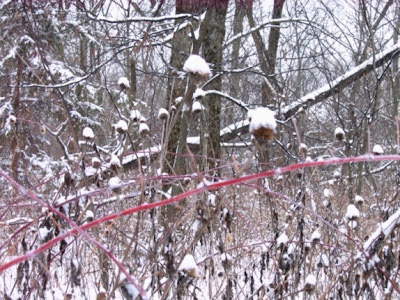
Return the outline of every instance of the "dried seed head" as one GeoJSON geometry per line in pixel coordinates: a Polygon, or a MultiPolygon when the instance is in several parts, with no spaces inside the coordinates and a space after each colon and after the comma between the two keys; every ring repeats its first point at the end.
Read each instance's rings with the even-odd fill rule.
{"type": "Polygon", "coordinates": [[[101,162],[99,158],[97,157],[93,157],[92,160],[92,166],[97,169],[101,167],[101,162]]]}
{"type": "Polygon", "coordinates": [[[43,125],[41,125],[40,129],[40,133],[41,135],[45,135],[46,133],[46,127],[43,125]]]}
{"type": "Polygon", "coordinates": [[[143,122],[141,122],[139,126],[139,133],[141,136],[145,136],[149,134],[150,132],[149,128],[147,124],[143,122]]]}
{"type": "Polygon", "coordinates": [[[158,118],[161,120],[165,120],[169,118],[169,112],[164,108],[160,108],[158,115],[158,118]]]}
{"type": "Polygon", "coordinates": [[[121,90],[129,89],[130,87],[129,80],[125,77],[120,77],[118,81],[118,85],[120,86],[121,90]]]}
{"type": "Polygon", "coordinates": [[[342,128],[338,127],[335,130],[335,135],[336,139],[340,141],[344,140],[345,134],[344,130],[342,128]]]}

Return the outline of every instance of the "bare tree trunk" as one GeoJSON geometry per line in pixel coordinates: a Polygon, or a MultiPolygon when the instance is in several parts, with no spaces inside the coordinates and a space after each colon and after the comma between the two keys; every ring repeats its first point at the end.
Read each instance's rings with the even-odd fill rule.
{"type": "MultiPolygon", "coordinates": [[[[217,75],[222,70],[222,46],[225,34],[225,22],[228,4],[229,0],[219,1],[219,5],[208,9],[206,14],[207,14],[210,21],[209,22],[203,45],[203,52],[205,60],[209,63],[214,66],[214,75],[217,75]]],[[[221,100],[219,96],[215,95],[209,95],[206,99],[206,103],[208,114],[208,119],[207,126],[209,129],[209,141],[207,151],[208,152],[207,157],[212,159],[208,161],[208,167],[211,169],[217,166],[217,160],[221,158],[220,135],[221,111],[221,100]]],[[[218,90],[222,89],[222,76],[216,76],[207,86],[208,89],[218,90]]]]}

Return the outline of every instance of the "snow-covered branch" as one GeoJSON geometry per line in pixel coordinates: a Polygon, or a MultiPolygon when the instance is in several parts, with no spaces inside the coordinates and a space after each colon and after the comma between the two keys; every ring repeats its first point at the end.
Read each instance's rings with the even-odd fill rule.
{"type": "Polygon", "coordinates": [[[329,97],[338,93],[352,83],[376,68],[381,66],[385,63],[392,60],[400,54],[400,43],[398,43],[393,46],[369,59],[363,63],[353,68],[343,75],[330,82],[318,89],[304,96],[298,100],[293,102],[283,109],[282,113],[285,120],[296,114],[301,108],[309,108],[314,105],[321,102],[329,97]]]}
{"type": "Polygon", "coordinates": [[[181,19],[186,18],[198,18],[190,14],[181,14],[164,16],[156,17],[135,17],[120,19],[102,16],[95,16],[91,14],[88,14],[89,18],[94,21],[97,21],[109,23],[119,23],[140,22],[160,22],[164,21],[181,19]]]}

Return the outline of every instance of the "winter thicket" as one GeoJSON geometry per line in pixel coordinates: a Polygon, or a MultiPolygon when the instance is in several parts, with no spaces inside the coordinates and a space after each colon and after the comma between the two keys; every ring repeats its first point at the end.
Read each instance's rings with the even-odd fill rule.
{"type": "Polygon", "coordinates": [[[20,1],[0,0],[0,227],[0,294],[2,299],[270,299],[280,298],[307,299],[400,299],[400,220],[399,187],[400,182],[399,55],[400,4],[394,0],[328,1],[245,0],[197,1],[60,0],[56,1],[20,1]]]}

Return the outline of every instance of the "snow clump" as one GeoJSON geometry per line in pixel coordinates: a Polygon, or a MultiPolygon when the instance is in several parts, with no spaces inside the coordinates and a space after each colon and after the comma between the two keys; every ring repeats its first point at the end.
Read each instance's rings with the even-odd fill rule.
{"type": "Polygon", "coordinates": [[[275,117],[275,113],[268,108],[264,107],[261,107],[248,111],[248,118],[250,123],[249,128],[249,132],[258,140],[271,140],[275,137],[277,124],[275,117]]]}
{"type": "Polygon", "coordinates": [[[115,190],[119,189],[120,185],[121,185],[121,181],[119,177],[112,177],[111,179],[110,177],[108,184],[111,190],[115,191],[115,190]]]}
{"type": "Polygon", "coordinates": [[[120,77],[118,81],[118,85],[122,88],[120,89],[129,89],[130,87],[129,80],[125,77],[120,77]]]}
{"type": "Polygon", "coordinates": [[[381,155],[385,152],[384,151],[381,145],[378,144],[374,145],[374,146],[372,151],[374,155],[381,155]]]}
{"type": "Polygon", "coordinates": [[[89,127],[85,127],[83,130],[82,134],[85,139],[90,140],[94,139],[94,134],[93,130],[89,127]]]}
{"type": "Polygon", "coordinates": [[[139,126],[139,133],[141,136],[145,136],[150,133],[150,130],[147,124],[143,122],[141,122],[139,126]]]}
{"type": "Polygon", "coordinates": [[[194,93],[193,96],[193,98],[197,99],[198,98],[204,98],[206,95],[205,91],[203,89],[197,88],[194,93]]]}
{"type": "Polygon", "coordinates": [[[198,55],[190,55],[188,59],[185,62],[183,68],[184,71],[193,75],[197,75],[200,77],[208,79],[212,76],[212,73],[208,64],[203,58],[198,55]]]}
{"type": "Polygon", "coordinates": [[[195,261],[194,257],[190,254],[186,254],[179,266],[177,270],[185,274],[186,276],[194,278],[198,277],[198,267],[196,262],[195,261]]]}
{"type": "Polygon", "coordinates": [[[285,234],[287,233],[284,233],[280,235],[277,240],[277,247],[279,248],[280,246],[284,246],[288,243],[289,239],[287,235],[285,234]]]}
{"type": "Polygon", "coordinates": [[[336,138],[340,141],[342,141],[343,140],[345,136],[345,132],[344,131],[341,127],[337,127],[335,130],[334,134],[336,138]]]}
{"type": "Polygon", "coordinates": [[[161,120],[165,120],[169,118],[169,112],[164,108],[160,108],[160,109],[158,113],[158,118],[161,120]]]}
{"type": "Polygon", "coordinates": [[[318,229],[314,231],[311,236],[311,242],[314,243],[318,243],[321,239],[321,235],[318,229]]]}
{"type": "Polygon", "coordinates": [[[135,109],[136,110],[132,110],[130,116],[131,119],[136,122],[140,120],[142,116],[141,115],[140,111],[139,111],[135,109]]]}
{"type": "Polygon", "coordinates": [[[113,154],[111,156],[110,165],[115,167],[119,167],[117,168],[121,167],[121,164],[120,160],[117,155],[113,154]]]}
{"type": "Polygon", "coordinates": [[[356,195],[355,198],[355,203],[361,205],[359,204],[363,204],[364,200],[364,198],[362,196],[358,195],[356,195]]]}
{"type": "Polygon", "coordinates": [[[351,221],[354,221],[358,219],[360,215],[360,213],[358,209],[357,209],[355,205],[351,204],[347,206],[346,218],[351,221]]]}
{"type": "Polygon", "coordinates": [[[192,105],[192,113],[198,113],[204,110],[206,108],[198,101],[194,101],[192,105]]]}
{"type": "Polygon", "coordinates": [[[15,116],[14,115],[10,115],[8,118],[8,122],[11,123],[16,123],[16,119],[17,120],[15,116]]]}
{"type": "Polygon", "coordinates": [[[306,278],[304,288],[305,291],[310,292],[314,290],[316,285],[316,278],[313,274],[309,274],[306,278]]]}
{"type": "Polygon", "coordinates": [[[115,126],[116,131],[121,134],[125,133],[128,129],[128,125],[126,121],[124,120],[120,120],[115,126]]]}

